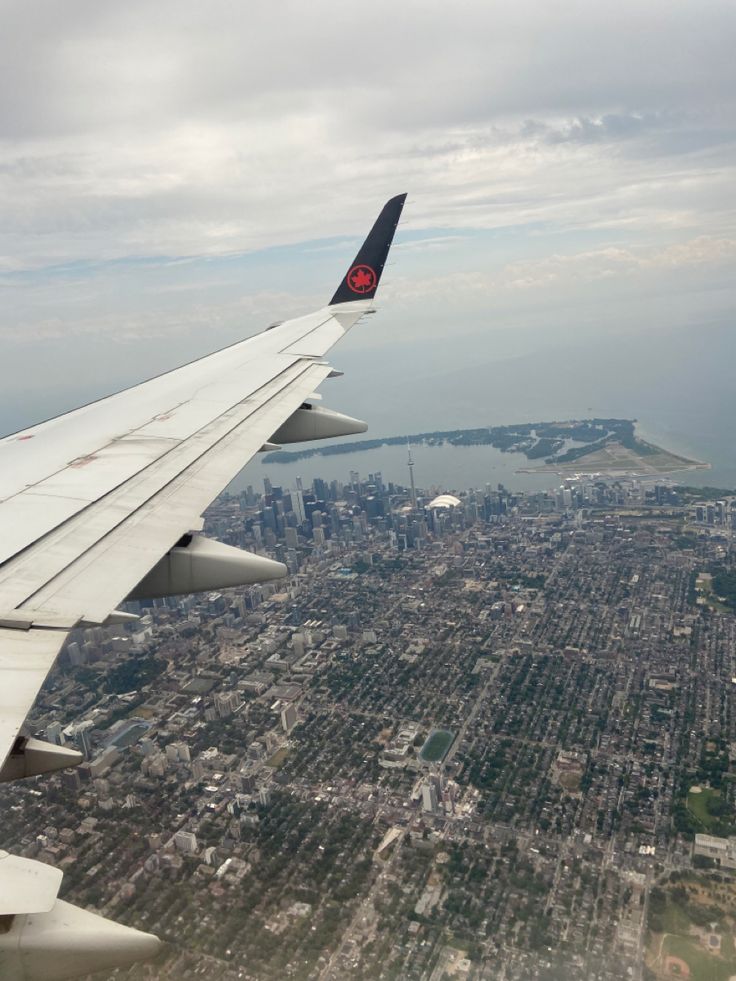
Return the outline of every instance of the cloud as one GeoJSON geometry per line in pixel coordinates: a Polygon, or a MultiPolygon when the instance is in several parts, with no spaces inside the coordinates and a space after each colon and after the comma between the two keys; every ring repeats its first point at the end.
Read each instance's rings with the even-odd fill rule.
{"type": "Polygon", "coordinates": [[[652,142],[689,134],[698,120],[700,147],[734,129],[734,66],[728,41],[736,24],[733,5],[715,1],[704,18],[688,2],[605,5],[572,3],[562,10],[539,0],[507,5],[461,2],[452,9],[411,0],[399,6],[376,0],[370,15],[317,0],[305,18],[303,5],[289,0],[280,5],[176,2],[107,5],[78,0],[63,5],[42,1],[10,8],[0,44],[0,168],[2,251],[19,261],[40,265],[79,257],[157,254],[212,254],[347,232],[369,215],[383,196],[406,187],[414,194],[416,220],[428,226],[487,227],[510,221],[528,221],[560,198],[581,212],[592,189],[608,193],[618,183],[631,187],[638,175],[627,156],[617,167],[609,150],[636,158],[652,142]]]}
{"type": "Polygon", "coordinates": [[[648,291],[669,290],[692,289],[693,279],[705,268],[713,279],[725,285],[730,282],[736,257],[736,240],[700,236],[687,241],[662,247],[628,247],[617,245],[565,254],[553,254],[535,259],[524,259],[488,268],[406,279],[400,276],[393,280],[387,290],[387,303],[411,308],[418,302],[441,302],[451,306],[461,297],[465,304],[496,303],[505,297],[526,293],[549,297],[554,291],[569,297],[601,282],[609,283],[618,291],[627,280],[629,288],[648,291]]]}
{"type": "Polygon", "coordinates": [[[584,116],[563,121],[557,126],[531,120],[526,122],[522,131],[531,136],[540,136],[551,145],[563,143],[611,143],[633,138],[642,134],[656,132],[667,126],[668,118],[655,113],[609,113],[597,118],[593,118],[584,116]]]}
{"type": "Polygon", "coordinates": [[[534,288],[545,284],[578,281],[591,281],[629,274],[656,271],[683,271],[696,269],[702,266],[731,268],[736,258],[736,239],[716,239],[705,236],[700,236],[692,240],[660,248],[630,248],[611,246],[603,249],[569,255],[553,255],[538,261],[528,261],[511,264],[504,269],[500,277],[493,283],[493,287],[534,288]]]}
{"type": "Polygon", "coordinates": [[[63,338],[79,338],[69,362],[93,336],[116,344],[148,338],[139,373],[164,362],[175,336],[186,353],[223,343],[324,300],[385,198],[407,189],[410,197],[382,294],[407,322],[452,314],[460,320],[503,305],[510,325],[523,302],[573,307],[582,292],[613,307],[612,287],[660,295],[717,284],[733,300],[727,272],[736,233],[733,204],[736,130],[736,62],[731,51],[736,9],[729,1],[713,0],[704,11],[687,0],[621,0],[617,5],[523,0],[513,4],[374,0],[368,15],[353,6],[316,0],[312,4],[175,0],[105,4],[90,0],[39,0],[7,7],[0,51],[0,334],[21,344],[54,339],[63,366],[63,338]]]}

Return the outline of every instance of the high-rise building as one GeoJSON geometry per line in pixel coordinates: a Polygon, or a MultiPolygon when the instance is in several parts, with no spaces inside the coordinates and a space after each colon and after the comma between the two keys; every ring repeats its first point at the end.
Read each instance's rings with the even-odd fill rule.
{"type": "Polygon", "coordinates": [[[448,782],[444,789],[443,800],[446,812],[449,814],[455,814],[455,784],[448,782]]]}
{"type": "Polygon", "coordinates": [[[240,701],[237,691],[223,692],[214,694],[214,707],[218,718],[227,718],[240,708],[240,701]]]}
{"type": "Polygon", "coordinates": [[[178,830],[174,836],[174,843],[176,848],[180,851],[186,854],[196,854],[198,847],[196,833],[183,830],[178,830]]]}
{"type": "Polygon", "coordinates": [[[84,652],[78,643],[74,641],[68,644],[66,650],[67,655],[72,666],[76,667],[84,665],[87,660],[86,652],[84,652]]]}
{"type": "Polygon", "coordinates": [[[67,769],[61,771],[60,776],[62,786],[67,790],[73,792],[78,793],[81,789],[82,784],[80,775],[76,769],[67,769]]]}
{"type": "Polygon", "coordinates": [[[293,704],[289,704],[281,711],[281,721],[282,727],[286,733],[290,733],[297,721],[297,713],[296,708],[293,704]]]}
{"type": "Polygon", "coordinates": [[[53,721],[46,729],[45,734],[48,741],[56,745],[63,746],[65,742],[63,734],[63,728],[58,721],[53,721]]]}
{"type": "Polygon", "coordinates": [[[85,727],[77,731],[77,739],[79,747],[83,755],[85,760],[89,761],[92,756],[92,749],[89,728],[85,727]]]}
{"type": "Polygon", "coordinates": [[[242,792],[248,794],[252,793],[255,788],[255,778],[254,774],[246,772],[240,772],[238,776],[240,785],[242,792]]]}
{"type": "Polygon", "coordinates": [[[149,776],[161,778],[165,775],[168,769],[168,761],[167,756],[160,752],[156,752],[152,756],[144,757],[141,764],[142,771],[149,776]]]}
{"type": "Polygon", "coordinates": [[[191,757],[189,747],[183,742],[170,743],[166,748],[166,757],[169,762],[176,763],[187,763],[191,762],[191,757]]]}
{"type": "Polygon", "coordinates": [[[120,754],[116,747],[110,746],[101,752],[95,759],[90,762],[89,767],[90,776],[94,779],[106,773],[117,760],[120,754]]]}
{"type": "Polygon", "coordinates": [[[431,779],[422,785],[422,811],[436,814],[439,810],[439,796],[436,783],[431,779]]]}
{"type": "Polygon", "coordinates": [[[291,492],[291,508],[296,516],[297,525],[302,525],[307,519],[307,514],[304,508],[304,494],[301,487],[297,486],[297,488],[291,492]]]}

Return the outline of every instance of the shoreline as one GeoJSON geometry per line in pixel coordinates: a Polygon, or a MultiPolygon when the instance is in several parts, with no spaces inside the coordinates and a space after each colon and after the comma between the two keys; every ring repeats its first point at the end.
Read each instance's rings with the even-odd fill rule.
{"type": "Polygon", "coordinates": [[[520,468],[513,472],[517,474],[535,474],[539,475],[552,474],[562,477],[600,476],[607,477],[652,477],[665,476],[682,472],[712,469],[712,464],[699,461],[695,461],[685,465],[664,470],[647,471],[618,469],[607,470],[598,468],[572,470],[555,468],[554,466],[534,468],[520,468]]]}

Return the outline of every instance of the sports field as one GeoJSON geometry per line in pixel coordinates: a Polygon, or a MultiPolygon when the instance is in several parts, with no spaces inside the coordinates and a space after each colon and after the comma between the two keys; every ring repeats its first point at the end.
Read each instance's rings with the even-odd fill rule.
{"type": "Polygon", "coordinates": [[[454,740],[455,734],[447,730],[435,729],[434,728],[425,742],[419,754],[421,759],[426,762],[433,763],[440,762],[444,759],[454,740]]]}

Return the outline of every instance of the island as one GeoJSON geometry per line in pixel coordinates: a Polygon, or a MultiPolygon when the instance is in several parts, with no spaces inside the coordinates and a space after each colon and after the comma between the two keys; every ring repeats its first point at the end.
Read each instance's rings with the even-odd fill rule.
{"type": "Polygon", "coordinates": [[[543,461],[539,466],[520,468],[519,472],[530,473],[637,475],[650,475],[709,468],[708,464],[681,456],[646,441],[635,434],[636,420],[596,418],[592,419],[529,423],[440,431],[384,437],[312,447],[291,451],[278,450],[267,454],[263,461],[269,463],[291,463],[314,456],[329,456],[371,450],[385,446],[406,444],[432,446],[447,444],[458,447],[488,445],[505,452],[522,454],[528,461],[543,461]]]}

